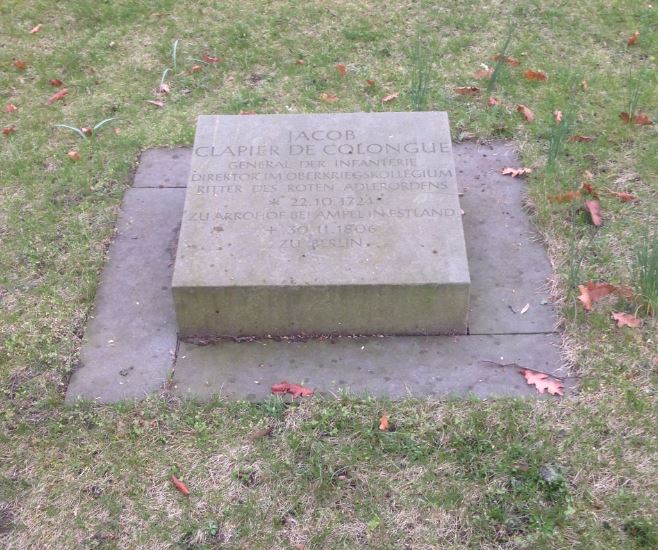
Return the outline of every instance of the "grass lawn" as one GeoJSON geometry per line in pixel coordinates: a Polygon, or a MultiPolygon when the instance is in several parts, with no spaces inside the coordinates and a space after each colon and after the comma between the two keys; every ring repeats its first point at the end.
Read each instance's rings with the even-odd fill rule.
{"type": "Polygon", "coordinates": [[[658,262],[658,125],[622,122],[620,111],[658,119],[658,5],[638,0],[401,1],[167,0],[6,0],[0,4],[0,116],[4,130],[0,142],[0,548],[120,548],[658,548],[657,487],[658,323],[655,308],[658,262]],[[465,401],[408,400],[393,402],[345,396],[335,400],[312,398],[289,405],[276,398],[262,404],[182,402],[164,392],[136,404],[63,406],[63,395],[74,368],[124,190],[128,189],[140,150],[154,146],[191,145],[198,114],[395,111],[418,109],[448,111],[454,139],[513,139],[527,168],[528,206],[554,264],[553,294],[560,307],[565,359],[579,382],[578,390],[564,399],[465,401]],[[635,294],[613,292],[585,311],[577,287],[591,281],[631,286],[635,294]],[[594,227],[583,204],[597,193],[604,223],[594,227]],[[616,327],[611,312],[637,313],[641,327],[616,327]],[[113,117],[88,138],[60,125],[89,127],[113,117]],[[172,472],[186,482],[192,494],[186,498],[169,482],[172,472]],[[579,190],[585,181],[595,189],[562,203],[554,197],[579,190]],[[396,431],[380,432],[377,422],[385,409],[396,431]],[[483,64],[496,69],[495,77],[475,79],[483,64]],[[548,80],[528,80],[526,70],[544,71],[548,80]],[[501,50],[520,65],[491,60],[501,50]],[[520,103],[535,113],[531,123],[516,108],[520,103]],[[458,94],[456,87],[480,87],[475,95],[458,94]],[[48,98],[65,88],[69,93],[48,105],[48,98]],[[614,192],[631,193],[637,200],[623,202],[614,192]],[[344,63],[348,73],[342,77],[335,64],[344,63]],[[644,245],[645,261],[635,258],[644,245]],[[170,93],[157,93],[161,81],[170,93]]]}

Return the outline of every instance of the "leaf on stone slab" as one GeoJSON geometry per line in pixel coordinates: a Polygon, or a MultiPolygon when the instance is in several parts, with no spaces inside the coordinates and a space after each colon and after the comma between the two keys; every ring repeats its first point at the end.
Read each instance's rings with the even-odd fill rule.
{"type": "Polygon", "coordinates": [[[546,81],[548,77],[547,76],[543,71],[536,71],[532,70],[528,69],[530,70],[526,70],[523,74],[526,79],[533,81],[546,81]]]}
{"type": "Polygon", "coordinates": [[[620,327],[627,326],[631,328],[638,328],[641,324],[641,320],[635,317],[633,314],[621,312],[612,312],[612,318],[617,322],[617,326],[620,327]]]}
{"type": "Polygon", "coordinates": [[[525,377],[527,384],[535,386],[540,394],[547,392],[552,395],[558,395],[562,396],[563,394],[564,387],[561,381],[552,377],[545,373],[528,369],[521,369],[519,372],[525,377]]]}
{"type": "Polygon", "coordinates": [[[4,109],[3,109],[5,113],[10,113],[15,111],[19,108],[15,105],[10,103],[11,104],[6,105],[4,109]]]}
{"type": "Polygon", "coordinates": [[[570,142],[590,142],[596,139],[592,136],[578,135],[573,135],[568,138],[569,143],[570,142]]]}
{"type": "Polygon", "coordinates": [[[591,311],[594,302],[616,291],[617,287],[614,285],[607,283],[594,283],[590,280],[587,285],[579,285],[580,294],[578,297],[586,311],[591,311]]]}
{"type": "Polygon", "coordinates": [[[625,192],[616,192],[612,191],[611,194],[616,196],[618,198],[623,202],[629,202],[636,201],[637,197],[629,193],[625,192]]]}
{"type": "Polygon", "coordinates": [[[639,31],[635,31],[628,39],[627,41],[627,45],[630,46],[635,45],[640,35],[640,33],[639,31]]]}
{"type": "Polygon", "coordinates": [[[394,92],[394,93],[387,95],[386,96],[382,98],[382,103],[387,103],[392,101],[398,98],[399,96],[399,92],[394,92]]]}
{"type": "Polygon", "coordinates": [[[590,215],[593,225],[597,226],[601,226],[602,222],[601,213],[601,209],[600,204],[598,200],[585,200],[585,208],[590,215]]]}
{"type": "Polygon", "coordinates": [[[501,170],[501,175],[509,175],[513,177],[513,178],[525,175],[526,174],[532,173],[532,169],[524,167],[518,168],[506,167],[501,170]]]}
{"type": "Polygon", "coordinates": [[[48,105],[52,105],[53,103],[62,99],[68,94],[68,88],[63,88],[54,94],[48,99],[47,103],[48,105]]]}
{"type": "Polygon", "coordinates": [[[172,474],[171,478],[170,479],[175,488],[179,491],[185,496],[189,496],[190,495],[190,491],[186,484],[182,481],[172,474]]]}
{"type": "Polygon", "coordinates": [[[337,63],[336,66],[336,68],[341,77],[347,76],[346,75],[348,71],[346,65],[342,63],[337,63]]]}
{"type": "Polygon", "coordinates": [[[291,384],[285,381],[275,384],[271,385],[271,390],[272,394],[279,395],[290,394],[294,397],[305,397],[314,395],[314,390],[297,384],[291,384]]]}
{"type": "Polygon", "coordinates": [[[325,92],[320,95],[320,99],[325,102],[328,103],[332,103],[336,102],[339,99],[335,94],[331,93],[325,92]]]}
{"type": "Polygon", "coordinates": [[[534,113],[526,106],[522,104],[517,104],[516,108],[517,112],[521,113],[528,122],[532,122],[534,119],[534,113]]]}
{"type": "Polygon", "coordinates": [[[472,86],[466,86],[464,87],[457,87],[455,88],[455,92],[460,95],[462,95],[473,96],[479,93],[480,89],[478,87],[472,86]]]}

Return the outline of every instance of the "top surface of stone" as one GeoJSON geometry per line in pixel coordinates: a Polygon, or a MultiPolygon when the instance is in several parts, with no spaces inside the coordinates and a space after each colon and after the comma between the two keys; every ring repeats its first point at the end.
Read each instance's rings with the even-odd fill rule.
{"type": "Polygon", "coordinates": [[[431,284],[470,283],[447,115],[442,112],[417,113],[366,113],[309,115],[199,116],[174,277],[174,287],[200,287],[294,285],[431,284]]]}

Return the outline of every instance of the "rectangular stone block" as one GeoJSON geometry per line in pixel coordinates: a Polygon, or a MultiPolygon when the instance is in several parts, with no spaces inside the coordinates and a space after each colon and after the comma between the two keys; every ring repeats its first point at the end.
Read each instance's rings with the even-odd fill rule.
{"type": "Polygon", "coordinates": [[[180,336],[248,336],[312,334],[445,334],[466,332],[470,281],[447,115],[441,112],[416,113],[369,113],[298,115],[206,116],[199,117],[172,287],[180,336]]]}

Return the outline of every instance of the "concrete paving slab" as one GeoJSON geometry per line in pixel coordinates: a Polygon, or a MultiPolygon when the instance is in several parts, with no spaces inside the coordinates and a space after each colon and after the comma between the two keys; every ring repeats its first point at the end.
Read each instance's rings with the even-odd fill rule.
{"type": "Polygon", "coordinates": [[[536,392],[519,373],[519,367],[529,368],[564,376],[560,371],[559,345],[555,334],[543,335],[441,336],[366,338],[295,342],[278,341],[226,342],[205,346],[181,343],[175,370],[174,389],[180,396],[206,399],[217,394],[226,399],[261,400],[271,394],[271,385],[285,380],[292,383],[302,383],[322,394],[334,394],[344,389],[354,393],[401,398],[408,395],[425,396],[491,397],[496,396],[534,396],[536,392]]]}
{"type": "Polygon", "coordinates": [[[138,167],[134,177],[133,187],[140,187],[169,188],[173,187],[186,188],[189,175],[191,156],[191,148],[180,147],[172,149],[165,149],[161,148],[146,150],[141,154],[138,167]]]}

